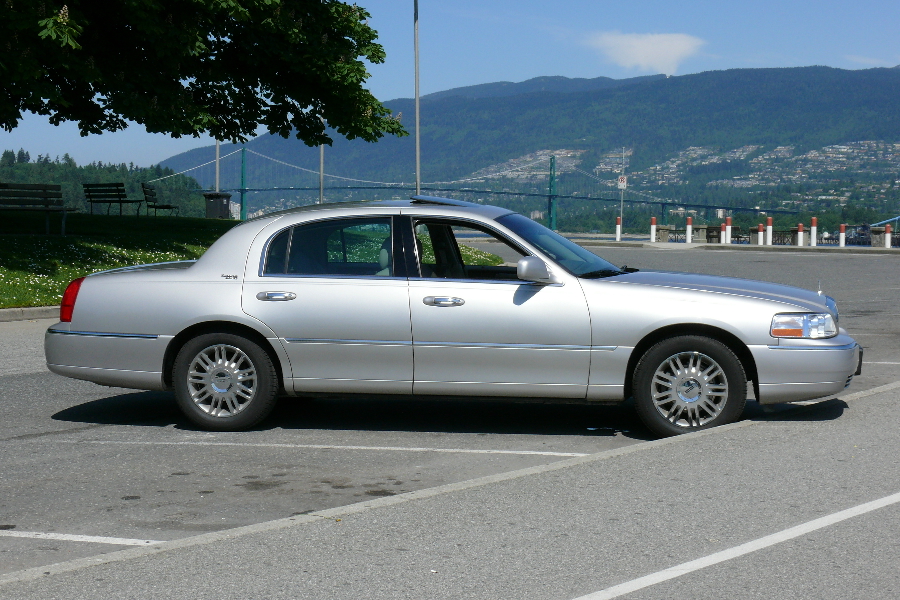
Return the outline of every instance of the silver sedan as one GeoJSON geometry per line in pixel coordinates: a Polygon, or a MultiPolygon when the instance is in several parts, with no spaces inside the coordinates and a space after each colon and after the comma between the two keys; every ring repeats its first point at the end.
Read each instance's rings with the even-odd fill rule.
{"type": "Polygon", "coordinates": [[[670,435],[725,424],[740,417],[751,388],[757,402],[768,404],[814,399],[841,391],[860,370],[862,349],[841,327],[835,301],[819,293],[775,284],[739,279],[619,268],[531,220],[506,209],[440,198],[418,197],[405,201],[315,205],[272,214],[239,224],[223,236],[197,261],[145,265],[96,273],[72,282],[63,297],[59,322],[48,329],[44,340],[48,368],[56,373],[113,387],[173,391],[184,414],[199,426],[219,431],[252,427],[268,416],[280,395],[374,394],[532,398],[599,403],[620,402],[632,396],[641,419],[657,434],[670,435]]]}

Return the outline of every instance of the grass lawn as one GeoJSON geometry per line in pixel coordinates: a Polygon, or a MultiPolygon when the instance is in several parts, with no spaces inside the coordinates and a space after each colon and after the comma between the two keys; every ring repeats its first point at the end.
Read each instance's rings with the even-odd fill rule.
{"type": "Polygon", "coordinates": [[[222,234],[235,225],[236,221],[176,217],[118,216],[71,214],[67,217],[66,237],[60,236],[60,214],[51,215],[50,236],[45,235],[44,213],[3,211],[0,221],[0,308],[58,305],[66,287],[71,280],[96,271],[140,264],[196,259],[222,234]]]}

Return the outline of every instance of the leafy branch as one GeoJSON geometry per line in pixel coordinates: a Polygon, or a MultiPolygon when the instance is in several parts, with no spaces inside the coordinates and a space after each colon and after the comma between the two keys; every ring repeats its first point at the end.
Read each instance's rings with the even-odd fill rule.
{"type": "Polygon", "coordinates": [[[76,42],[75,38],[82,33],[82,27],[76,23],[70,21],[69,17],[68,6],[64,4],[59,13],[52,17],[39,21],[38,25],[44,28],[39,34],[39,37],[43,39],[48,37],[52,40],[58,40],[62,47],[70,46],[73,49],[80,49],[81,45],[76,42]]]}

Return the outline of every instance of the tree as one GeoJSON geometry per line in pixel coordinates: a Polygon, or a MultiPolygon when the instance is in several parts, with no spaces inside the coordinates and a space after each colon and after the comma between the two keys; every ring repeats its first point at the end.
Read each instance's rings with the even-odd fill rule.
{"type": "Polygon", "coordinates": [[[208,133],[217,139],[243,143],[262,125],[285,138],[293,134],[310,145],[332,142],[325,125],[346,137],[375,141],[386,134],[406,135],[398,120],[363,86],[368,75],[364,61],[380,64],[386,58],[364,9],[335,0],[69,0],[66,6],[59,0],[6,0],[0,7],[0,69],[3,93],[0,97],[0,125],[10,131],[27,111],[49,116],[52,124],[76,120],[82,135],[123,129],[131,119],[152,132],[164,132],[176,137],[208,133]]]}

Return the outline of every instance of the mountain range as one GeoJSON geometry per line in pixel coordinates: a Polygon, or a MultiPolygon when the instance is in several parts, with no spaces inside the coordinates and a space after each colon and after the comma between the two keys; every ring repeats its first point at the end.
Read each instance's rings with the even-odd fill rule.
{"type": "MultiPolygon", "coordinates": [[[[689,147],[700,146],[729,150],[755,144],[765,150],[786,144],[802,150],[864,140],[900,141],[900,68],[849,70],[817,66],[773,69],[736,69],[667,77],[663,75],[616,80],[608,78],[580,79],[541,77],[518,83],[501,82],[451,89],[421,97],[423,182],[463,178],[484,168],[541,150],[576,150],[585,170],[590,170],[610,152],[627,146],[632,151],[629,168],[641,169],[660,162],[689,147]]],[[[374,144],[337,138],[325,151],[327,173],[365,180],[414,181],[414,137],[385,138],[374,144]]],[[[285,162],[314,170],[318,169],[318,150],[295,140],[266,135],[250,140],[245,148],[285,162]]],[[[204,147],[176,155],[159,164],[179,171],[214,159],[213,147],[204,147]]],[[[248,162],[247,187],[295,185],[277,180],[272,170],[248,162]]],[[[384,102],[411,132],[414,125],[414,100],[397,99],[384,102]]],[[[223,187],[237,187],[235,168],[223,178],[223,187]]],[[[203,186],[210,186],[209,175],[197,176],[203,186]]],[[[224,144],[223,155],[235,149],[224,144]]]]}

